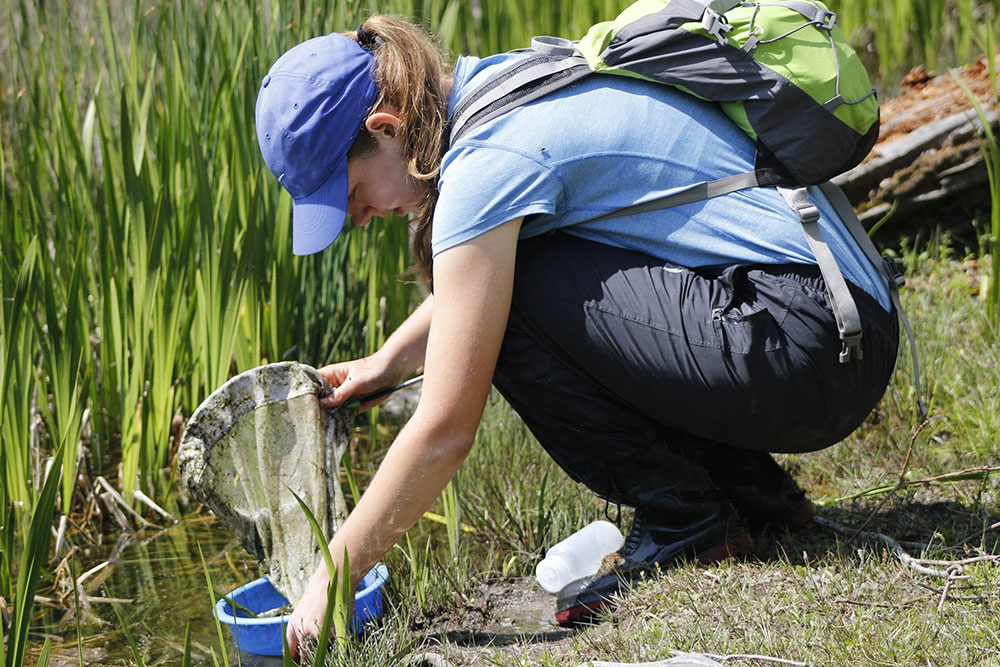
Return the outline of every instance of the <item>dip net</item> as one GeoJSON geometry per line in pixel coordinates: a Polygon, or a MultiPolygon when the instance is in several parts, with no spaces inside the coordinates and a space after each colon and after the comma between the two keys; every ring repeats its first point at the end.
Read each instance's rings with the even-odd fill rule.
{"type": "Polygon", "coordinates": [[[322,561],[319,544],[306,517],[291,491],[302,497],[329,538],[348,516],[340,481],[340,462],[347,449],[353,411],[344,409],[327,410],[319,406],[319,397],[329,391],[329,384],[311,367],[290,361],[257,367],[232,378],[203,401],[187,423],[178,458],[182,479],[194,498],[210,508],[259,562],[275,588],[293,603],[300,597],[311,574],[322,561]]]}

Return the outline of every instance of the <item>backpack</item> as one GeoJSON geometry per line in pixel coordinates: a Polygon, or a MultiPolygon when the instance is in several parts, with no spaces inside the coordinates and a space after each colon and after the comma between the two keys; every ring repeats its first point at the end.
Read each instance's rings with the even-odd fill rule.
{"type": "Polygon", "coordinates": [[[535,37],[530,48],[514,51],[527,54],[464,96],[450,119],[446,138],[451,146],[472,129],[508,111],[598,72],[626,76],[669,85],[707,101],[714,101],[756,144],[755,170],[700,184],[684,191],[608,213],[590,221],[657,210],[698,201],[752,187],[776,187],[797,216],[826,283],[842,343],[839,359],[843,364],[862,357],[860,317],[845,280],[819,228],[819,211],[809,200],[805,185],[819,185],[872,265],[888,279],[892,301],[909,337],[919,411],[925,415],[912,329],[899,301],[898,290],[905,283],[900,268],[890,259],[880,257],[846,197],[829,179],[859,164],[878,139],[879,106],[864,67],[835,24],[836,15],[817,0],[777,0],[773,2],[729,0],[638,0],[613,20],[593,25],[582,39],[574,42],[556,37],[535,37]]]}

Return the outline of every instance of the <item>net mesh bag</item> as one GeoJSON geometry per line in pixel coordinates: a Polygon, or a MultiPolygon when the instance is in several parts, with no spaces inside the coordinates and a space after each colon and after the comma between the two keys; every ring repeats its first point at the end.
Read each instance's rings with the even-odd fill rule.
{"type": "Polygon", "coordinates": [[[182,478],[193,497],[210,508],[237,537],[245,549],[256,557],[275,588],[291,601],[299,600],[312,573],[322,561],[319,544],[291,489],[306,503],[329,538],[348,515],[340,482],[340,462],[347,449],[353,411],[344,409],[327,410],[319,406],[319,397],[329,391],[329,384],[311,367],[291,361],[257,367],[232,378],[203,401],[188,421],[177,458],[182,478]]]}

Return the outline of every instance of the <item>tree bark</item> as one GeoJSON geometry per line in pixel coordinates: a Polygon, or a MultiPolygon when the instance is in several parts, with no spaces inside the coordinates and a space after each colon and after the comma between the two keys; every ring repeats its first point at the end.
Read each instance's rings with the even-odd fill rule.
{"type": "MultiPolygon", "coordinates": [[[[950,73],[938,75],[919,66],[904,78],[900,96],[883,104],[879,139],[869,156],[856,167],[833,180],[842,187],[866,226],[871,227],[896,207],[883,229],[886,237],[897,237],[940,228],[964,237],[975,237],[970,221],[976,216],[987,218],[990,204],[987,172],[980,143],[981,123],[969,99],[950,73]]],[[[985,56],[981,56],[975,63],[953,71],[971,88],[985,111],[995,134],[999,130],[996,103],[998,91],[992,90],[985,56]]]]}

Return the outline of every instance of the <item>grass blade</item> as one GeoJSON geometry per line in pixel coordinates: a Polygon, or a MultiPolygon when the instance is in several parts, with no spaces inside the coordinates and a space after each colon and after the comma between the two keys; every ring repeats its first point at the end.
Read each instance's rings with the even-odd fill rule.
{"type": "Polygon", "coordinates": [[[291,659],[289,646],[288,645],[286,631],[286,626],[282,626],[282,643],[283,647],[282,656],[283,667],[295,667],[295,662],[291,659]]]}
{"type": "Polygon", "coordinates": [[[53,462],[33,512],[19,567],[15,607],[8,634],[8,645],[5,663],[7,667],[23,665],[28,632],[31,623],[34,598],[40,576],[48,560],[48,551],[57,492],[61,476],[62,456],[62,447],[60,446],[54,457],[53,462]]]}
{"type": "Polygon", "coordinates": [[[191,646],[190,623],[186,624],[185,632],[184,649],[182,659],[182,667],[191,667],[191,646]]]}
{"type": "Polygon", "coordinates": [[[120,626],[126,637],[127,643],[132,654],[133,659],[138,667],[146,667],[134,638],[129,630],[128,624],[124,622],[117,604],[112,603],[112,607],[118,620],[120,626]]]}
{"type": "Polygon", "coordinates": [[[215,594],[228,603],[235,609],[244,613],[252,618],[256,618],[259,616],[254,612],[246,607],[224,593],[223,593],[216,588],[213,588],[215,594]]]}
{"type": "Polygon", "coordinates": [[[337,643],[342,652],[347,649],[350,615],[353,610],[354,592],[350,585],[350,573],[347,553],[345,548],[343,567],[339,574],[333,562],[326,539],[319,524],[310,508],[295,491],[289,488],[289,492],[293,495],[306,517],[318,542],[330,575],[330,583],[328,589],[328,602],[324,619],[318,638],[318,643],[315,660],[315,664],[324,664],[328,650],[330,628],[332,623],[336,634],[337,643]]]}
{"type": "Polygon", "coordinates": [[[51,639],[47,637],[44,643],[37,662],[37,667],[48,667],[50,659],[51,639]]]}
{"type": "MultiPolygon", "coordinates": [[[[199,542],[198,547],[199,555],[205,577],[206,585],[209,596],[210,603],[214,609],[215,600],[213,595],[214,587],[212,583],[211,577],[199,542]]],[[[213,615],[217,631],[217,634],[223,658],[224,664],[229,667],[228,655],[221,624],[218,618],[213,615]]]]}

